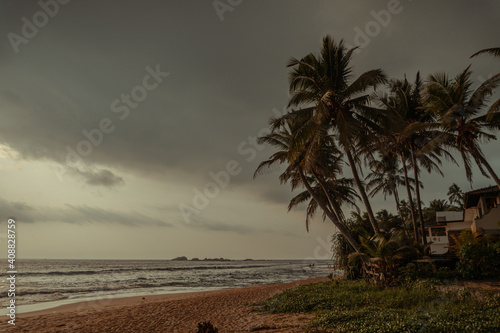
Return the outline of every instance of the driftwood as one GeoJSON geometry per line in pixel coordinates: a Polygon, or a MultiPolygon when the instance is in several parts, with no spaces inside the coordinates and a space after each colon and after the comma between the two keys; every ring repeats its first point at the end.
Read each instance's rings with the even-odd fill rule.
{"type": "Polygon", "coordinates": [[[208,321],[209,322],[198,323],[198,333],[218,333],[218,329],[216,328],[208,321]]]}

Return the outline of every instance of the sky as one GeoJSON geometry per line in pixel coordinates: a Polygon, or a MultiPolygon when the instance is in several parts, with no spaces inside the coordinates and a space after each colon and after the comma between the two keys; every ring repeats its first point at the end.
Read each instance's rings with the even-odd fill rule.
{"type": "MultiPolygon", "coordinates": [[[[471,63],[475,85],[500,71],[499,60],[485,56],[469,59],[477,50],[498,46],[500,2],[492,1],[300,1],[296,0],[136,1],[78,1],[60,0],[22,1],[0,1],[0,248],[6,248],[7,218],[16,218],[17,258],[108,259],[167,259],[179,256],[204,257],[287,259],[329,258],[330,239],[336,228],[316,217],[306,233],[304,206],[287,213],[287,204],[293,196],[289,186],[278,183],[279,169],[253,179],[254,169],[274,151],[256,144],[256,137],[265,133],[270,117],[285,113],[288,99],[287,59],[319,51],[323,37],[329,34],[337,41],[360,47],[351,61],[356,74],[381,67],[391,78],[414,77],[418,70],[425,77],[440,70],[455,76],[471,63]]],[[[423,174],[423,201],[446,198],[447,188],[454,182],[466,191],[471,189],[462,167],[445,162],[442,169],[446,177],[423,174]]],[[[485,153],[494,169],[500,169],[499,141],[484,144],[485,153]]],[[[393,199],[372,198],[373,208],[395,210],[393,199]]],[[[476,171],[472,189],[494,184],[476,171]]]]}

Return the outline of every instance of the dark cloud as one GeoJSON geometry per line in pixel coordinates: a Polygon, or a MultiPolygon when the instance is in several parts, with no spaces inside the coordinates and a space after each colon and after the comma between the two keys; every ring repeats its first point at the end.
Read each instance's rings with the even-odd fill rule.
{"type": "Polygon", "coordinates": [[[67,205],[68,209],[64,213],[67,217],[66,221],[75,223],[90,222],[102,222],[115,223],[133,226],[149,225],[153,225],[169,227],[173,224],[133,211],[129,212],[123,212],[111,211],[99,208],[91,207],[84,205],[74,206],[76,205],[67,205]]]}
{"type": "MultiPolygon", "coordinates": [[[[369,22],[377,22],[372,13],[387,9],[387,1],[334,2],[320,1],[306,3],[298,0],[285,2],[251,1],[239,6],[221,23],[210,1],[155,2],[141,3],[133,1],[108,2],[94,1],[74,2],[61,6],[60,12],[15,54],[7,38],[0,45],[0,118],[0,141],[14,149],[25,159],[55,161],[66,167],[68,160],[74,161],[67,148],[76,151],[83,141],[91,141],[85,133],[95,133],[103,119],[109,119],[113,127],[111,133],[94,134],[89,153],[80,157],[77,174],[89,185],[114,186],[127,181],[107,170],[115,168],[151,177],[167,172],[179,172],[208,181],[208,172],[222,170],[229,160],[238,160],[244,171],[231,179],[231,186],[259,185],[246,188],[263,190],[262,198],[279,203],[288,201],[286,191],[277,190],[274,183],[267,188],[264,178],[252,179],[257,164],[271,154],[271,150],[257,151],[254,160],[237,148],[242,144],[249,150],[249,137],[255,138],[273,114],[272,108],[282,109],[287,102],[287,59],[292,56],[299,58],[320,48],[321,38],[327,33],[354,45],[358,29],[364,30],[369,22]],[[123,118],[124,112],[113,112],[112,103],[142,84],[149,67],[157,66],[170,74],[123,118]]],[[[401,0],[402,11],[389,20],[353,60],[355,73],[378,67],[386,70],[390,76],[402,77],[405,73],[412,78],[419,69],[424,77],[438,69],[456,73],[472,62],[475,75],[486,77],[497,70],[488,59],[469,60],[469,55],[482,48],[496,46],[500,3],[486,0],[479,5],[468,1],[443,1],[432,3],[401,0]]],[[[9,32],[21,33],[23,15],[29,18],[40,9],[37,2],[2,2],[0,13],[9,13],[2,22],[0,33],[4,36],[9,32]]],[[[491,146],[485,153],[492,155],[498,146],[491,146]]],[[[455,172],[453,167],[445,166],[447,175],[455,172]]],[[[444,182],[432,186],[444,188],[444,182]]]]}
{"type": "Polygon", "coordinates": [[[103,169],[89,169],[81,170],[77,168],[73,168],[71,171],[81,176],[85,179],[86,183],[90,185],[99,186],[111,187],[124,184],[123,178],[114,174],[114,173],[109,170],[103,169]]]}
{"type": "Polygon", "coordinates": [[[0,213],[9,215],[1,218],[14,218],[19,222],[33,223],[46,222],[61,222],[78,224],[94,222],[101,223],[111,223],[131,226],[152,225],[168,227],[172,226],[172,224],[150,216],[145,215],[135,211],[116,211],[82,205],[71,205],[67,204],[59,208],[36,206],[22,202],[13,202],[0,198],[0,213]]]}
{"type": "Polygon", "coordinates": [[[35,222],[37,212],[32,206],[24,202],[9,202],[1,198],[0,199],[0,212],[2,212],[2,219],[5,220],[9,218],[12,218],[27,222],[35,222]]]}

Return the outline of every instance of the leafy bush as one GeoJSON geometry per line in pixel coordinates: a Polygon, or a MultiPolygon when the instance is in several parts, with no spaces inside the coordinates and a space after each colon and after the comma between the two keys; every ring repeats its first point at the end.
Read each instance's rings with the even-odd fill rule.
{"type": "MultiPolygon", "coordinates": [[[[355,251],[342,234],[338,233],[333,235],[332,240],[332,251],[338,268],[343,269],[345,278],[352,280],[354,280],[362,278],[362,266],[361,262],[355,262],[349,263],[348,256],[355,251]]],[[[345,226],[356,240],[361,236],[370,235],[373,231],[367,214],[361,215],[353,212],[351,214],[351,218],[347,219],[345,226]]]]}
{"type": "Polygon", "coordinates": [[[469,243],[462,246],[459,251],[459,261],[456,270],[460,277],[464,279],[477,279],[481,277],[496,276],[500,273],[500,242],[493,243],[484,242],[480,243],[469,243]]]}
{"type": "Polygon", "coordinates": [[[457,292],[443,293],[436,290],[431,279],[414,281],[409,286],[393,288],[380,288],[362,281],[356,281],[336,280],[335,283],[327,282],[307,285],[288,290],[267,300],[261,304],[261,310],[273,313],[298,313],[311,312],[316,313],[316,317],[309,323],[308,332],[317,332],[331,331],[340,332],[496,332],[500,331],[500,295],[491,295],[479,297],[473,297],[470,289],[464,289],[457,292]]]}
{"type": "Polygon", "coordinates": [[[409,264],[399,269],[399,278],[401,284],[407,284],[419,279],[433,279],[441,281],[447,280],[451,280],[456,279],[457,275],[456,271],[450,268],[446,267],[436,267],[430,263],[420,263],[417,265],[413,264],[409,264]]]}
{"type": "Polygon", "coordinates": [[[482,273],[481,268],[481,263],[485,257],[484,248],[483,244],[473,243],[463,245],[459,252],[459,257],[460,259],[457,265],[457,272],[461,278],[466,279],[476,279],[480,277],[482,273]]]}
{"type": "Polygon", "coordinates": [[[417,265],[411,263],[399,269],[400,278],[400,282],[404,283],[408,283],[415,280],[425,278],[430,278],[434,276],[434,268],[430,263],[426,263],[417,265]]]}

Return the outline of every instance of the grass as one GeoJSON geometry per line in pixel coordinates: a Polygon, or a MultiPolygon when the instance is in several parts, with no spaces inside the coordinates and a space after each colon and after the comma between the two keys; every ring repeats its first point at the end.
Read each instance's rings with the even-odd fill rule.
{"type": "Polygon", "coordinates": [[[424,280],[415,282],[410,285],[391,288],[382,288],[359,281],[337,280],[333,282],[327,282],[305,285],[285,291],[259,304],[261,311],[269,313],[312,313],[316,314],[309,324],[307,332],[465,332],[500,332],[500,295],[485,292],[471,293],[467,290],[440,292],[435,289],[432,282],[424,280]]]}

